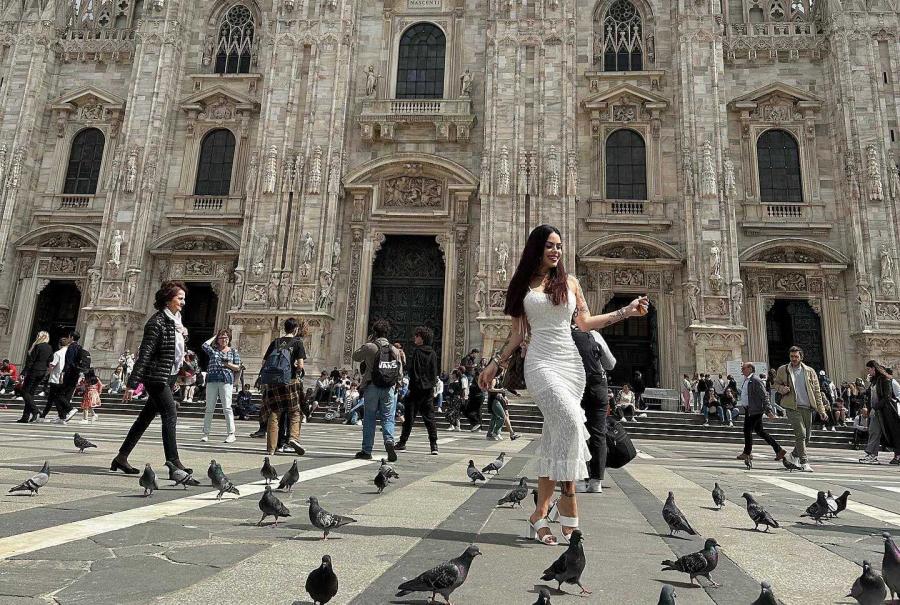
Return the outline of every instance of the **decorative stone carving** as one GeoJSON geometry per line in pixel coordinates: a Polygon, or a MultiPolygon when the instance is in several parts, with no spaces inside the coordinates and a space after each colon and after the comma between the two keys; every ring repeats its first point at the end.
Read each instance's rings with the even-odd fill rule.
{"type": "Polygon", "coordinates": [[[889,154],[889,163],[888,167],[890,190],[891,197],[896,200],[900,200],[900,167],[897,163],[894,151],[890,149],[889,154]]]}
{"type": "Polygon", "coordinates": [[[876,146],[871,144],[866,147],[867,153],[867,169],[870,185],[869,199],[873,201],[882,201],[884,198],[884,190],[881,175],[880,165],[876,146]]]}
{"type": "Polygon", "coordinates": [[[481,169],[479,187],[479,194],[483,197],[489,195],[491,192],[490,163],[487,153],[483,153],[481,160],[481,169]]]}
{"type": "Polygon", "coordinates": [[[109,245],[109,258],[108,263],[116,268],[118,268],[121,262],[121,254],[122,246],[125,240],[121,230],[115,230],[109,245]]]}
{"type": "Polygon", "coordinates": [[[43,248],[76,249],[89,248],[90,244],[85,240],[78,236],[67,233],[56,233],[38,242],[38,247],[43,248]]]}
{"type": "Polygon", "coordinates": [[[486,310],[487,296],[487,288],[483,279],[477,278],[475,282],[474,293],[474,302],[480,314],[484,314],[486,310]]]}
{"type": "Polygon", "coordinates": [[[469,68],[466,68],[464,72],[460,77],[460,98],[469,98],[471,95],[471,90],[473,82],[473,77],[471,73],[469,68]]]}
{"type": "Polygon", "coordinates": [[[682,158],[682,169],[684,181],[685,193],[691,196],[694,192],[693,158],[690,150],[686,147],[682,147],[681,160],[682,158]]]}
{"type": "Polygon", "coordinates": [[[789,247],[770,248],[756,256],[753,260],[771,263],[790,264],[804,263],[805,264],[816,264],[824,262],[824,258],[819,254],[811,251],[789,247]]]}
{"type": "Polygon", "coordinates": [[[328,179],[328,194],[332,197],[337,197],[340,195],[341,183],[341,156],[339,153],[335,153],[330,164],[328,179]]]}
{"type": "Polygon", "coordinates": [[[125,283],[124,304],[129,306],[134,304],[138,281],[138,277],[141,271],[137,269],[130,269],[126,272],[125,283]]]}
{"type": "Polygon", "coordinates": [[[490,300],[489,300],[491,309],[501,309],[505,308],[507,290],[491,290],[490,293],[490,300]]]}
{"type": "Polygon", "coordinates": [[[319,194],[321,186],[322,174],[322,148],[320,145],[316,145],[313,150],[312,154],[312,158],[310,162],[310,175],[308,188],[307,192],[310,194],[319,194]]]}
{"type": "Polygon", "coordinates": [[[271,277],[266,290],[267,299],[267,303],[270,308],[280,308],[280,277],[274,274],[271,277]]]}
{"type": "Polygon", "coordinates": [[[734,164],[727,155],[723,159],[723,168],[724,192],[727,197],[733,199],[736,195],[736,185],[734,169],[734,164]]]}
{"type": "Polygon", "coordinates": [[[12,162],[9,170],[9,174],[6,181],[6,189],[17,189],[19,186],[23,161],[25,152],[22,147],[18,147],[14,152],[12,162]]]}
{"type": "Polygon", "coordinates": [[[566,179],[566,196],[573,197],[577,195],[578,180],[577,169],[577,156],[575,151],[569,151],[567,158],[567,164],[566,168],[567,172],[566,179]]]}
{"type": "Polygon", "coordinates": [[[245,302],[257,304],[266,301],[267,289],[265,285],[259,284],[251,284],[246,287],[245,292],[245,302]]]}
{"type": "Polygon", "coordinates": [[[2,187],[4,183],[7,155],[7,144],[4,142],[0,144],[0,187],[2,187]]]}
{"type": "Polygon", "coordinates": [[[405,207],[418,208],[440,208],[443,204],[443,197],[444,185],[440,180],[423,176],[399,176],[383,180],[383,192],[381,206],[387,208],[401,208],[405,207]]]}
{"type": "Polygon", "coordinates": [[[126,161],[124,187],[125,192],[132,193],[136,190],[137,169],[139,149],[137,147],[133,147],[130,152],[126,161]]]}
{"type": "Polygon", "coordinates": [[[332,267],[337,268],[340,264],[342,250],[341,247],[340,240],[336,239],[335,240],[332,245],[331,262],[332,267]]]}
{"type": "Polygon", "coordinates": [[[696,284],[691,282],[684,285],[684,293],[688,308],[688,313],[691,323],[699,322],[699,313],[698,300],[700,293],[700,289],[696,284]]]}
{"type": "Polygon", "coordinates": [[[801,273],[791,272],[792,273],[782,274],[775,278],[773,283],[775,292],[807,292],[807,280],[805,275],[801,273]]]}
{"type": "Polygon", "coordinates": [[[822,312],[822,304],[820,298],[812,298],[807,301],[810,307],[816,315],[821,316],[822,312]]]}
{"type": "Polygon", "coordinates": [[[743,323],[742,310],[743,312],[743,300],[744,292],[743,283],[737,282],[732,284],[731,289],[731,305],[735,323],[739,325],[743,323]]]}
{"type": "Polygon", "coordinates": [[[860,189],[857,174],[856,165],[852,153],[848,152],[845,161],[845,170],[852,200],[858,200],[860,196],[860,189]]]}
{"type": "Polygon", "coordinates": [[[309,232],[307,232],[304,237],[303,242],[303,254],[302,261],[305,263],[313,263],[316,247],[316,243],[309,232]]]}
{"type": "Polygon", "coordinates": [[[624,268],[622,269],[615,269],[613,276],[615,285],[620,286],[643,286],[645,282],[645,275],[643,271],[639,269],[629,268],[624,268]]]}
{"type": "Polygon", "coordinates": [[[900,322],[900,304],[891,302],[892,303],[876,303],[876,318],[880,321],[891,321],[900,322]]]}
{"type": "Polygon", "coordinates": [[[88,272],[88,305],[92,305],[97,302],[99,294],[101,277],[101,271],[97,269],[90,269],[88,272]]]}
{"type": "Polygon", "coordinates": [[[375,74],[375,68],[373,65],[369,65],[365,71],[365,93],[367,97],[372,97],[376,96],[378,80],[382,76],[375,74]]]}
{"type": "Polygon", "coordinates": [[[857,301],[859,306],[860,318],[863,330],[870,328],[872,324],[872,317],[871,313],[872,297],[870,289],[866,286],[862,284],[857,285],[858,292],[857,301]]]}
{"type": "Polygon", "coordinates": [[[501,241],[495,250],[497,266],[497,271],[499,282],[505,284],[507,280],[507,274],[509,258],[509,246],[505,241],[501,241]]]}
{"type": "Polygon", "coordinates": [[[709,278],[709,283],[713,292],[717,293],[721,292],[724,280],[721,273],[722,253],[718,240],[711,244],[709,252],[710,257],[709,278]]]}
{"type": "Polygon", "coordinates": [[[625,244],[616,244],[602,248],[598,253],[601,256],[608,258],[644,260],[657,257],[657,253],[653,250],[644,246],[636,244],[627,243],[625,244]]]}
{"type": "Polygon", "coordinates": [[[183,268],[183,274],[186,276],[194,276],[207,277],[212,275],[214,267],[213,262],[207,259],[197,258],[192,258],[185,261],[183,268]]]}
{"type": "Polygon", "coordinates": [[[704,297],[704,312],[707,317],[718,317],[720,318],[728,316],[728,299],[723,297],[704,297]]]}
{"type": "Polygon", "coordinates": [[[509,154],[508,148],[505,144],[500,147],[499,169],[498,188],[497,194],[501,195],[507,195],[510,191],[510,177],[509,154]]]}
{"type": "Polygon", "coordinates": [[[702,152],[701,175],[701,194],[705,197],[711,197],[716,195],[716,174],[710,141],[707,139],[703,145],[702,152]]]}
{"type": "Polygon", "coordinates": [[[258,278],[262,273],[266,263],[270,243],[270,239],[265,233],[257,233],[253,257],[252,273],[258,278]]]}
{"type": "Polygon", "coordinates": [[[883,291],[889,295],[893,295],[895,288],[893,274],[893,260],[891,256],[889,248],[886,244],[882,244],[880,252],[880,280],[883,291]]]}
{"type": "Polygon", "coordinates": [[[334,275],[331,271],[325,270],[321,270],[319,284],[320,290],[316,305],[316,310],[322,310],[329,311],[333,301],[333,295],[334,275]]]}
{"type": "Polygon", "coordinates": [[[271,145],[266,154],[263,178],[263,193],[274,193],[276,189],[277,175],[277,149],[275,145],[271,145]]]}
{"type": "Polygon", "coordinates": [[[241,308],[243,300],[244,281],[243,272],[241,271],[234,271],[233,276],[233,284],[230,299],[230,308],[236,310],[241,308]]]}
{"type": "Polygon", "coordinates": [[[111,352],[114,348],[113,339],[114,341],[114,331],[109,329],[100,329],[95,331],[92,343],[92,348],[99,351],[111,352]]]}
{"type": "Polygon", "coordinates": [[[9,309],[4,307],[0,309],[0,327],[7,327],[9,324],[9,309]]]}
{"type": "Polygon", "coordinates": [[[221,251],[230,249],[227,245],[219,240],[203,238],[195,239],[181,239],[174,243],[172,249],[176,251],[221,251]]]}
{"type": "Polygon", "coordinates": [[[527,152],[520,150],[518,157],[517,188],[517,194],[524,195],[528,193],[528,163],[527,152]]]}

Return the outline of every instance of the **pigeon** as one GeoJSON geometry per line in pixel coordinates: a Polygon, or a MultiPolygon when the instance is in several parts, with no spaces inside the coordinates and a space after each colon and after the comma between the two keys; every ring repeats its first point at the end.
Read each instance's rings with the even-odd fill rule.
{"type": "Polygon", "coordinates": [[[175,481],[174,486],[182,485],[185,490],[186,490],[188,486],[199,486],[200,482],[189,473],[174,466],[173,462],[166,461],[165,465],[168,467],[170,475],[169,479],[175,481]]]}
{"type": "Polygon", "coordinates": [[[833,517],[836,512],[837,512],[838,506],[837,502],[829,489],[826,493],[826,502],[828,506],[829,512],[829,516],[833,517]]]}
{"type": "Polygon", "coordinates": [[[379,470],[374,479],[374,483],[378,489],[378,494],[381,494],[385,488],[390,482],[388,477],[382,469],[379,470]]]}
{"type": "Polygon", "coordinates": [[[262,496],[258,504],[259,509],[263,514],[257,526],[261,526],[264,519],[268,516],[275,516],[275,521],[273,527],[277,527],[277,522],[279,517],[291,517],[289,509],[272,493],[271,485],[266,485],[262,496]]]}
{"type": "Polygon", "coordinates": [[[550,596],[549,591],[545,588],[541,588],[539,592],[538,600],[533,605],[551,605],[550,596]]]}
{"type": "Polygon", "coordinates": [[[414,592],[432,592],[431,603],[436,602],[436,594],[441,594],[450,605],[449,595],[465,582],[470,567],[475,557],[482,554],[476,545],[471,545],[460,556],[422,573],[415,578],[399,585],[396,597],[402,597],[414,592]]]}
{"type": "Polygon", "coordinates": [[[286,488],[288,492],[292,492],[293,486],[299,479],[298,461],[295,459],[292,465],[286,473],[282,477],[278,486],[278,489],[282,491],[286,488]]]}
{"type": "Polygon", "coordinates": [[[272,466],[270,463],[270,459],[267,455],[264,459],[263,465],[260,471],[261,476],[265,479],[267,485],[272,481],[276,481],[279,479],[277,471],[272,466]]]}
{"type": "Polygon", "coordinates": [[[753,468],[753,459],[752,455],[748,455],[747,457],[743,458],[743,461],[748,470],[753,468]]]}
{"type": "Polygon", "coordinates": [[[669,536],[673,535],[680,531],[686,532],[690,535],[697,535],[697,533],[691,526],[683,514],[675,503],[673,492],[670,491],[662,511],[662,515],[670,529],[669,536]]]}
{"type": "Polygon", "coordinates": [[[341,526],[356,522],[356,518],[346,517],[330,513],[320,506],[316,497],[308,497],[309,509],[309,519],[313,526],[323,530],[323,540],[327,538],[330,531],[341,526]]]}
{"type": "Polygon", "coordinates": [[[474,485],[478,480],[485,481],[486,479],[482,472],[479,472],[475,466],[473,460],[469,460],[467,471],[467,475],[474,485]]]}
{"type": "Polygon", "coordinates": [[[583,548],[583,535],[579,529],[575,529],[569,536],[569,544],[567,550],[548,568],[543,573],[541,579],[545,581],[554,580],[558,582],[558,590],[561,590],[562,583],[575,584],[579,586],[582,595],[592,593],[581,584],[581,576],[586,565],[586,560],[583,548]]]}
{"type": "Polygon", "coordinates": [[[802,470],[802,467],[793,463],[789,461],[787,456],[781,459],[784,468],[790,472],[802,470]]]}
{"type": "Polygon", "coordinates": [[[847,596],[852,597],[861,605],[882,605],[887,596],[887,588],[884,581],[881,576],[874,571],[868,561],[864,560],[862,565],[863,571],[861,576],[857,578],[847,596]]]}
{"type": "Polygon", "coordinates": [[[306,591],[312,599],[315,605],[325,605],[338,593],[338,579],[333,570],[331,557],[327,554],[322,556],[322,561],[321,565],[310,572],[307,578],[305,586],[306,591]]]}
{"type": "Polygon", "coordinates": [[[662,587],[657,605],[676,605],[676,599],[677,595],[673,586],[665,583],[662,587]]]}
{"type": "Polygon", "coordinates": [[[837,510],[833,513],[832,517],[837,517],[839,513],[843,512],[846,509],[847,505],[848,496],[852,493],[846,489],[843,494],[835,498],[837,505],[837,510]]]}
{"type": "Polygon", "coordinates": [[[139,479],[139,485],[144,488],[144,497],[152,496],[153,491],[158,490],[157,478],[155,473],[150,464],[151,463],[147,463],[144,470],[139,479]]]}
{"type": "Polygon", "coordinates": [[[799,516],[804,517],[809,517],[814,519],[817,525],[822,523],[821,519],[828,516],[829,512],[828,504],[827,504],[825,492],[819,491],[817,496],[817,500],[806,509],[806,513],[799,516]]]}
{"type": "Polygon", "coordinates": [[[98,448],[95,444],[82,437],[77,433],[75,433],[73,438],[75,447],[79,449],[79,453],[84,453],[84,450],[90,448],[98,448]]]}
{"type": "Polygon", "coordinates": [[[506,463],[505,456],[505,452],[501,452],[498,457],[494,461],[482,468],[481,472],[484,473],[492,472],[496,474],[504,467],[506,463]]]}
{"type": "Polygon", "coordinates": [[[725,493],[720,487],[718,483],[716,482],[712,491],[712,497],[714,502],[720,511],[725,505],[726,501],[725,493]]]}
{"type": "Polygon", "coordinates": [[[213,458],[208,469],[207,474],[211,481],[213,486],[219,490],[216,499],[221,500],[224,493],[228,492],[239,496],[240,494],[238,490],[226,476],[221,466],[213,458]]]}
{"type": "Polygon", "coordinates": [[[884,539],[884,555],[882,563],[882,570],[883,578],[891,593],[892,599],[896,595],[900,596],[900,549],[893,540],[889,533],[885,532],[882,535],[884,539]]]}
{"type": "Polygon", "coordinates": [[[710,582],[711,586],[717,587],[719,586],[710,576],[711,572],[716,568],[718,561],[718,549],[719,545],[714,538],[708,538],[705,542],[704,549],[700,551],[683,556],[674,561],[666,560],[662,562],[663,567],[662,571],[679,571],[689,574],[692,586],[696,576],[703,576],[710,582]]]}
{"type": "Polygon", "coordinates": [[[389,465],[386,459],[382,458],[381,463],[379,470],[383,472],[388,480],[389,482],[391,478],[400,478],[399,474],[396,471],[391,465],[389,465]]]}
{"type": "Polygon", "coordinates": [[[26,490],[30,491],[32,496],[39,492],[37,491],[45,486],[50,479],[50,463],[44,460],[44,466],[42,466],[40,472],[36,475],[13,488],[10,488],[9,493],[17,492],[21,492],[26,490]]]}
{"type": "Polygon", "coordinates": [[[775,597],[770,584],[764,581],[761,584],[761,591],[759,597],[750,605],[781,605],[781,602],[775,597]]]}
{"type": "Polygon", "coordinates": [[[512,508],[513,508],[517,505],[521,506],[521,502],[527,497],[528,493],[527,478],[523,477],[519,480],[519,485],[515,488],[511,490],[502,498],[498,500],[498,506],[506,503],[510,503],[512,508]]]}
{"type": "Polygon", "coordinates": [[[742,496],[746,501],[746,507],[748,515],[755,524],[755,528],[758,532],[758,526],[761,524],[766,526],[765,531],[768,532],[770,527],[779,527],[778,523],[773,517],[765,508],[758,504],[754,497],[750,494],[745,492],[742,496]]]}
{"type": "Polygon", "coordinates": [[[39,489],[43,487],[49,482],[50,470],[48,461],[45,461],[42,468],[38,473],[17,486],[10,489],[8,493],[28,490],[32,496],[38,493],[39,489]]]}

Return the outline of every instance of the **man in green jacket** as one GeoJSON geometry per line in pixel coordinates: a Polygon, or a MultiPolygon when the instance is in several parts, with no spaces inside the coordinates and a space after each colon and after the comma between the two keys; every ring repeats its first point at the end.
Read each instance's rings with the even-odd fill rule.
{"type": "Polygon", "coordinates": [[[813,471],[808,461],[807,452],[812,426],[812,413],[817,412],[823,421],[827,416],[822,400],[822,395],[818,378],[814,369],[802,363],[803,353],[801,347],[793,346],[789,350],[790,363],[778,367],[774,384],[775,388],[782,396],[780,404],[785,410],[795,435],[795,447],[793,452],[787,454],[786,458],[789,462],[807,472],[813,471]]]}

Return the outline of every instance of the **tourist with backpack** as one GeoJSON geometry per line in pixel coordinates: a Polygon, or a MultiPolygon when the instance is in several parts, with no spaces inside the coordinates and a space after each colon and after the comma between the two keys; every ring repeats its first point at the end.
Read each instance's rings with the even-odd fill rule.
{"type": "Polygon", "coordinates": [[[289,438],[287,444],[299,456],[305,455],[305,450],[299,444],[301,409],[304,397],[302,380],[306,355],[303,340],[299,336],[301,324],[294,318],[289,318],[283,323],[284,335],[272,341],[264,356],[258,382],[264,389],[260,416],[267,416],[267,454],[273,456],[278,448],[280,418],[283,412],[287,414],[289,426],[289,438]]]}
{"type": "Polygon", "coordinates": [[[433,331],[427,327],[421,326],[415,329],[414,343],[415,347],[410,355],[411,360],[408,368],[409,374],[409,390],[405,402],[406,408],[400,442],[396,445],[395,450],[404,450],[417,414],[421,415],[427,431],[432,455],[438,455],[437,432],[434,417],[434,389],[438,379],[439,370],[437,355],[432,346],[433,338],[433,331]]]}
{"type": "Polygon", "coordinates": [[[355,458],[370,460],[372,456],[377,416],[381,417],[383,438],[389,461],[393,462],[397,460],[394,444],[394,436],[396,405],[396,386],[403,374],[403,366],[401,360],[401,351],[391,344],[387,338],[391,329],[390,323],[383,319],[375,322],[373,326],[373,334],[352,356],[353,361],[359,362],[362,375],[361,390],[365,404],[364,406],[362,447],[355,458]]]}

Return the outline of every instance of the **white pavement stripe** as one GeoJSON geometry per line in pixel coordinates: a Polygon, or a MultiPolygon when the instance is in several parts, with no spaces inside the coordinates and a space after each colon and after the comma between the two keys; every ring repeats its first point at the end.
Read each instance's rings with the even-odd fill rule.
{"type": "Polygon", "coordinates": [[[897,493],[900,493],[900,487],[894,486],[875,485],[874,487],[880,489],[897,493]]]}
{"type": "Polygon", "coordinates": [[[438,439],[436,443],[439,445],[442,445],[453,442],[458,440],[460,438],[452,437],[445,437],[447,438],[442,438],[438,439]]]}
{"type": "Polygon", "coordinates": [[[638,458],[650,460],[655,458],[655,457],[642,451],[638,450],[636,454],[638,458]]]}
{"type": "MultiPolygon", "coordinates": [[[[854,512],[881,522],[897,526],[900,526],[900,515],[880,508],[852,501],[847,503],[847,509],[854,512]]],[[[818,494],[818,490],[810,488],[779,478],[763,476],[757,476],[760,480],[780,488],[815,499],[818,494]]]]}
{"type": "MultiPolygon", "coordinates": [[[[68,543],[117,530],[123,529],[211,506],[223,501],[214,499],[219,492],[215,490],[160,503],[24,533],[0,539],[0,560],[68,543]]],[[[373,463],[365,460],[353,460],[301,471],[298,483],[347,471],[373,463]]],[[[265,480],[237,486],[243,497],[262,493],[265,488],[265,480]]],[[[229,501],[236,498],[228,496],[229,501]]]]}

